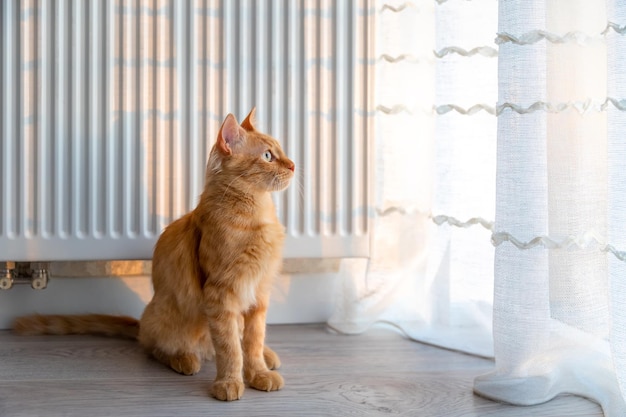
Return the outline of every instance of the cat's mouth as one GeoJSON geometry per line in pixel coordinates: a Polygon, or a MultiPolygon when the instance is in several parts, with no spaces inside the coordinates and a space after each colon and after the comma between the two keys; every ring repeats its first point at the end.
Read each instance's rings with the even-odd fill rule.
{"type": "Polygon", "coordinates": [[[271,184],[270,185],[270,191],[274,192],[275,191],[281,191],[287,188],[290,183],[293,176],[293,171],[289,171],[291,172],[287,175],[282,175],[274,177],[271,184]]]}

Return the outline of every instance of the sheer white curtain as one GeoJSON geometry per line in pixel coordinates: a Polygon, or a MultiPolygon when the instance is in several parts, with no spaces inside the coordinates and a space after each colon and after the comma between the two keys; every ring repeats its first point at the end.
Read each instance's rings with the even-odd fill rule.
{"type": "Polygon", "coordinates": [[[626,4],[617,0],[427,0],[376,2],[377,69],[376,216],[372,259],[344,263],[346,279],[331,326],[345,332],[359,332],[376,322],[391,322],[414,339],[486,356],[495,355],[495,372],[476,379],[475,391],[484,396],[517,404],[537,404],[564,392],[578,394],[599,402],[607,416],[626,416],[626,114],[626,4]]]}
{"type": "Polygon", "coordinates": [[[376,321],[393,323],[414,339],[485,356],[493,356],[492,338],[493,250],[490,239],[495,206],[496,119],[494,106],[497,98],[497,46],[494,41],[497,28],[497,2],[493,0],[456,0],[444,1],[422,0],[418,1],[379,1],[375,2],[377,52],[376,91],[376,183],[375,236],[372,243],[373,255],[369,262],[355,261],[345,262],[346,282],[330,325],[343,332],[360,332],[376,321]]]}
{"type": "Polygon", "coordinates": [[[622,250],[626,249],[626,139],[623,110],[626,75],[623,33],[625,4],[594,0],[532,0],[528,1],[500,1],[498,40],[499,46],[498,152],[496,221],[492,240],[495,245],[494,331],[496,372],[476,380],[475,391],[486,396],[518,404],[537,404],[565,392],[586,396],[599,402],[607,416],[625,416],[624,379],[626,375],[626,267],[622,250]]]}

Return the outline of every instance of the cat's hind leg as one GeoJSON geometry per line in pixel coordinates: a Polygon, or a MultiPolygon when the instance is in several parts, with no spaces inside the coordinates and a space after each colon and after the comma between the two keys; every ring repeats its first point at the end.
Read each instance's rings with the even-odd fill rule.
{"type": "Polygon", "coordinates": [[[195,375],[201,368],[201,361],[197,354],[189,352],[184,352],[173,354],[168,354],[157,348],[156,348],[151,351],[153,357],[160,362],[170,367],[177,372],[184,375],[195,375]]]}
{"type": "Polygon", "coordinates": [[[279,356],[270,348],[266,345],[264,347],[263,354],[264,360],[268,368],[268,369],[272,370],[280,368],[281,364],[281,362],[279,356]]]}
{"type": "Polygon", "coordinates": [[[173,320],[171,313],[168,321],[162,318],[162,311],[158,309],[155,303],[151,303],[146,308],[141,320],[138,340],[147,353],[176,372],[186,375],[192,375],[198,372],[201,368],[203,357],[199,344],[204,335],[202,329],[202,323],[192,318],[186,318],[186,320],[173,320]]]}

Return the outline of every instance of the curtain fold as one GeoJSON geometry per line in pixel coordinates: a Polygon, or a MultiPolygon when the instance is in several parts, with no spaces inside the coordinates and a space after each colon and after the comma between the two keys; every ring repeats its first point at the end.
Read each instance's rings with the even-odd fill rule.
{"type": "Polygon", "coordinates": [[[499,4],[499,74],[496,218],[492,240],[495,246],[494,334],[496,367],[494,372],[475,380],[475,391],[487,397],[520,405],[538,404],[563,393],[572,393],[590,398],[600,403],[606,416],[623,416],[626,409],[618,381],[623,379],[623,298],[624,263],[611,248],[620,248],[624,216],[624,137],[617,128],[622,113],[608,100],[615,91],[620,73],[624,73],[623,61],[616,57],[617,33],[609,29],[618,7],[593,0],[534,0],[525,2],[501,0],[499,4]]]}
{"type": "Polygon", "coordinates": [[[605,30],[608,52],[608,96],[606,101],[608,110],[608,214],[608,243],[605,250],[610,253],[608,260],[609,313],[611,318],[609,333],[613,363],[616,369],[617,378],[621,391],[622,398],[626,399],[626,252],[626,234],[623,229],[626,224],[626,141],[624,133],[626,128],[626,5],[618,0],[609,0],[607,4],[607,25],[605,30]]]}
{"type": "Polygon", "coordinates": [[[371,259],[343,261],[343,272],[346,278],[338,299],[337,308],[329,324],[340,332],[362,332],[375,322],[392,323],[414,339],[436,345],[484,356],[493,356],[492,339],[493,248],[489,241],[494,217],[496,120],[494,104],[497,97],[497,47],[494,42],[497,19],[496,1],[381,1],[376,2],[376,159],[376,181],[374,233],[371,259]]]}
{"type": "Polygon", "coordinates": [[[475,379],[474,392],[485,397],[520,405],[539,404],[565,392],[597,400],[607,416],[626,416],[626,77],[626,4],[617,0],[425,0],[408,2],[381,0],[376,3],[377,70],[376,75],[376,186],[372,258],[343,262],[344,284],[330,325],[341,332],[362,332],[375,322],[391,323],[416,340],[496,359],[493,373],[475,379]]]}

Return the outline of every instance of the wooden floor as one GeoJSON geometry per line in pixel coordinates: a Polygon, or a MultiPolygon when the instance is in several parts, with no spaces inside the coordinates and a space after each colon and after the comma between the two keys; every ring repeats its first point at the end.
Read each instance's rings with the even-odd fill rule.
{"type": "Polygon", "coordinates": [[[146,357],[135,342],[95,337],[63,336],[19,337],[5,331],[0,333],[0,417],[31,416],[68,416],[87,417],[110,416],[374,416],[394,415],[407,416],[569,416],[603,416],[597,404],[578,397],[564,396],[542,405],[531,407],[515,407],[495,403],[471,394],[473,377],[490,371],[493,365],[491,361],[411,342],[389,329],[375,329],[362,336],[333,335],[320,325],[303,326],[269,326],[267,342],[280,354],[283,364],[282,371],[286,384],[282,391],[266,393],[247,388],[242,400],[230,403],[219,402],[208,396],[208,389],[215,374],[214,364],[210,362],[196,376],[181,376],[146,357]]]}

